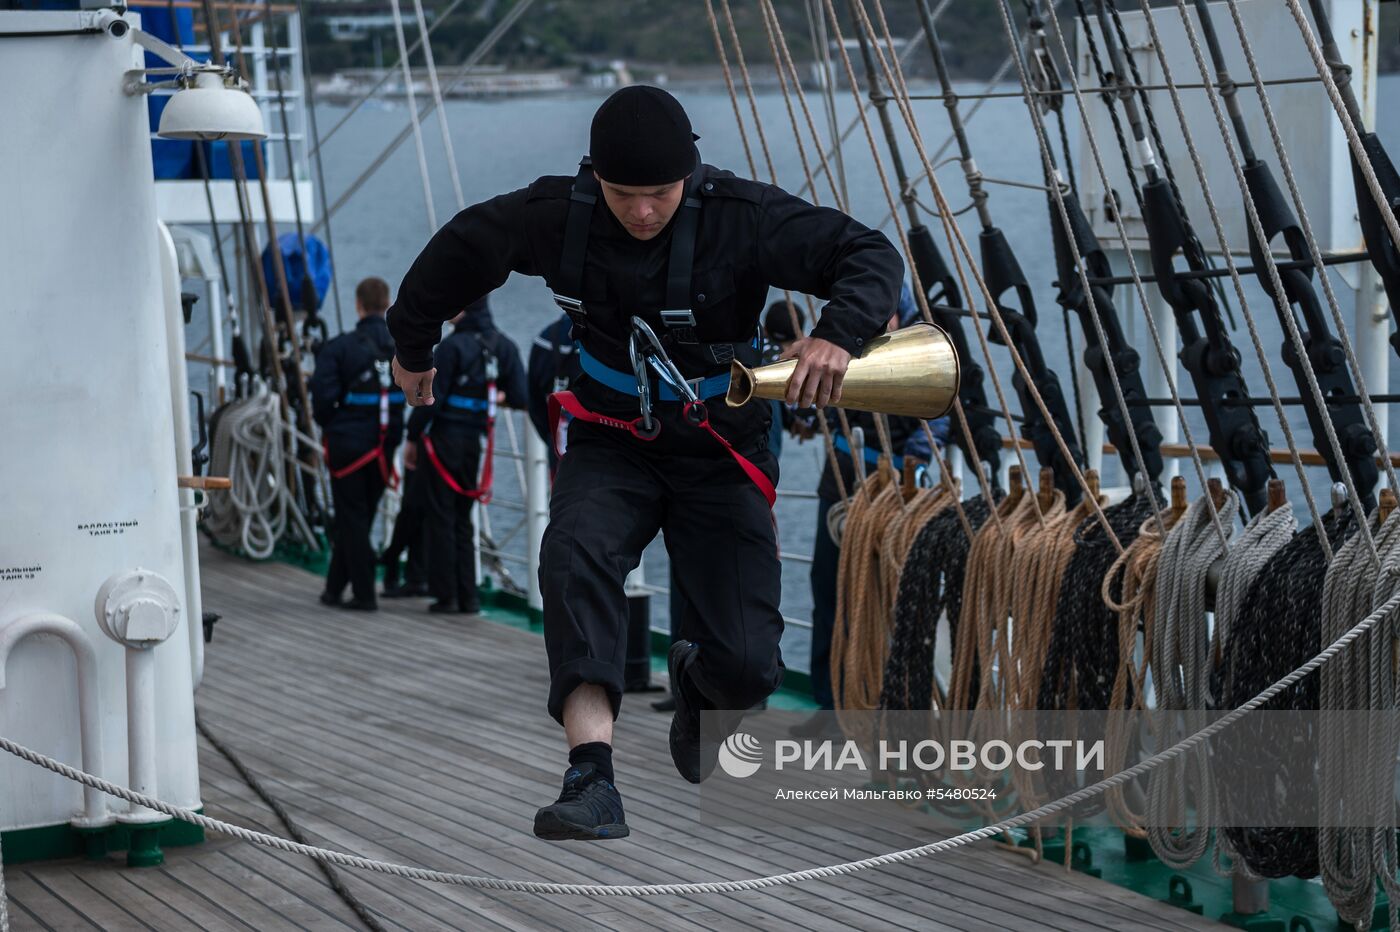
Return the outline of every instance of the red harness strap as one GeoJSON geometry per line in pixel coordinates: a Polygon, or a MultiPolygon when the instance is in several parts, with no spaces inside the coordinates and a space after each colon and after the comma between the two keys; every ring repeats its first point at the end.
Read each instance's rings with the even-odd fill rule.
{"type": "MultiPolygon", "coordinates": [[[[351,475],[370,463],[377,461],[380,472],[387,487],[397,488],[399,476],[385,454],[384,444],[388,434],[389,418],[389,389],[381,386],[379,410],[379,437],[376,446],[345,466],[338,469],[330,469],[331,478],[341,479],[351,475]]],[[[329,445],[325,444],[323,449],[329,469],[329,445]]]]}
{"type": "Polygon", "coordinates": [[[428,433],[422,434],[423,447],[435,471],[452,492],[473,499],[484,505],[489,504],[492,498],[494,450],[494,440],[496,413],[496,383],[490,380],[487,385],[487,412],[485,461],[482,466],[480,478],[476,489],[466,489],[453,477],[436,452],[428,433]]]}
{"type": "MultiPolygon", "coordinates": [[[[572,392],[564,391],[551,394],[548,400],[548,410],[551,435],[558,439],[558,425],[561,409],[577,419],[627,431],[640,439],[648,441],[653,440],[659,433],[659,421],[654,432],[648,435],[642,427],[643,421],[640,417],[630,421],[610,417],[585,409],[572,392]]],[[[710,425],[707,409],[700,403],[686,402],[683,410],[688,420],[696,426],[706,431],[722,445],[766,499],[771,510],[776,500],[776,490],[765,474],[754,464],[740,453],[710,425]],[[699,420],[695,420],[693,414],[698,407],[699,420]]]]}

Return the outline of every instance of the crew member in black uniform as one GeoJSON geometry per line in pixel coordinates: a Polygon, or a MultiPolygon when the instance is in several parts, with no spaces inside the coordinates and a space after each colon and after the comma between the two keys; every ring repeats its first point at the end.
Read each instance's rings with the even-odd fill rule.
{"type": "Polygon", "coordinates": [[[547,445],[549,452],[549,467],[552,474],[557,465],[557,437],[552,435],[548,414],[548,399],[551,394],[568,388],[581,371],[578,361],[577,346],[572,334],[572,321],[565,313],[543,329],[534,340],[529,355],[527,379],[529,388],[528,414],[537,432],[547,445]]]}
{"type": "Polygon", "coordinates": [[[390,298],[389,286],[382,278],[372,277],[361,281],[356,288],[356,308],[359,320],[354,330],[326,342],[318,353],[310,385],[315,420],[321,426],[326,449],[335,512],[332,533],[332,556],[322,603],[349,609],[375,610],[374,569],[376,558],[370,540],[371,527],[382,492],[393,480],[392,459],[403,432],[403,393],[391,382],[390,361],[395,350],[384,317],[390,298]],[[353,591],[351,600],[341,601],[347,582],[353,591]]]}
{"type": "Polygon", "coordinates": [[[611,730],[621,702],[627,607],[623,581],[655,534],[662,532],[690,614],[668,658],[678,705],[671,722],[671,756],[683,778],[698,783],[713,769],[718,748],[700,737],[700,710],[745,710],[768,696],[782,680],[779,564],[771,506],[778,465],[766,446],[771,408],[763,402],[730,409],[723,401],[732,359],[750,349],[770,286],[808,293],[828,301],[814,333],[789,349],[797,361],[787,400],[821,407],[837,399],[850,358],[882,330],[898,300],[903,263],[888,239],[838,211],[817,207],[770,186],[701,163],[689,119],[674,97],[655,87],[631,86],[612,94],[592,119],[590,156],[575,177],[549,176],[461,212],[434,236],[407,274],[388,320],[396,342],[395,377],[415,405],[433,402],[432,343],[454,310],[499,286],[511,272],[542,276],[574,322],[583,373],[572,392],[555,395],[555,403],[572,414],[567,449],[556,474],[539,569],[551,682],[547,711],[564,726],[570,762],[559,801],[538,811],[534,832],[544,838],[613,838],[628,833],[612,773],[611,730]]]}
{"type": "Polygon", "coordinates": [[[472,509],[477,500],[490,501],[491,455],[496,402],[522,408],[527,392],[524,371],[516,344],[494,327],[487,297],[480,298],[455,317],[453,333],[439,344],[434,354],[434,405],[418,407],[410,416],[407,429],[409,444],[404,458],[424,470],[427,510],[429,591],[436,600],[428,610],[440,613],[474,613],[480,610],[475,573],[472,509]],[[479,481],[484,439],[487,459],[479,481]]]}

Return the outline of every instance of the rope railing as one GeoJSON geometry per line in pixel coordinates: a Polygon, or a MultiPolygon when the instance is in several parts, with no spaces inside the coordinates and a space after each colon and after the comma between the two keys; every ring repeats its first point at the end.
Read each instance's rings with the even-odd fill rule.
{"type": "MultiPolygon", "coordinates": [[[[946,852],[1018,828],[1031,825],[1122,785],[1192,751],[1323,666],[1382,621],[1388,620],[1400,604],[1400,590],[1315,656],[1238,707],[1184,739],[1129,768],[1037,808],[940,841],[852,861],[765,876],[732,880],[663,884],[623,884],[559,883],[508,879],[425,868],[358,856],[337,850],[299,843],[271,834],[248,829],[148,796],[66,764],[0,736],[0,750],[75,782],[131,803],[236,839],[311,858],[322,862],[421,882],[543,895],[626,896],[692,895],[746,892],[847,875],[946,852]]],[[[1394,579],[1398,568],[1387,565],[1381,572],[1394,579]]]]}

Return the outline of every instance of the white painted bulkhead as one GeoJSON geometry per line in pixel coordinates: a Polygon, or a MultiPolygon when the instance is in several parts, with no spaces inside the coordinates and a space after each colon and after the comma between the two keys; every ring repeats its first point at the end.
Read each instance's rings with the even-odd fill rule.
{"type": "MultiPolygon", "coordinates": [[[[0,626],[36,612],[56,614],[77,622],[94,648],[106,779],[128,783],[126,650],[100,631],[93,608],[100,586],[114,574],[141,567],[173,583],[181,599],[175,635],[154,647],[156,779],[159,796],[182,806],[200,806],[192,695],[190,626],[200,627],[186,605],[180,516],[175,438],[166,312],[145,97],[123,94],[123,72],[143,65],[129,32],[118,39],[105,33],[6,38],[0,65],[0,257],[0,451],[0,626]]],[[[10,655],[0,695],[0,734],[76,766],[81,762],[77,679],[73,654],[53,636],[37,635],[18,643],[10,655]]],[[[0,755],[0,830],[63,824],[82,810],[82,787],[7,755],[0,755]]],[[[0,12],[0,32],[79,30],[93,21],[93,12],[0,12]]]]}

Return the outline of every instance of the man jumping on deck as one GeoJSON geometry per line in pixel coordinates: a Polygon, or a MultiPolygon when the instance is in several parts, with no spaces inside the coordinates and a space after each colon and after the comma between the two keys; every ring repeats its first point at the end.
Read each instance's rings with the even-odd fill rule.
{"type": "Polygon", "coordinates": [[[904,263],[885,237],[837,211],[813,206],[778,189],[701,163],[688,116],[673,96],[655,87],[630,86],[615,93],[598,109],[591,126],[590,153],[575,177],[550,176],[462,211],[432,238],[406,275],[387,320],[396,343],[395,378],[412,405],[432,403],[433,355],[442,321],[503,283],[511,272],[542,276],[573,321],[583,372],[573,391],[554,395],[553,405],[572,414],[567,447],[555,477],[539,572],[551,683],[547,711],[564,726],[570,764],[559,801],[538,811],[534,833],[548,839],[604,839],[629,834],[611,766],[612,728],[620,707],[628,605],[622,584],[649,542],[661,531],[690,613],[668,659],[677,706],[669,733],[672,758],[682,777],[697,784],[713,770],[717,748],[700,740],[701,710],[746,710],[768,696],[782,680],[779,560],[771,508],[778,467],[766,444],[771,406],[760,402],[730,409],[723,402],[731,359],[749,359],[770,286],[811,294],[829,301],[810,336],[796,341],[785,355],[799,359],[786,400],[805,406],[836,402],[849,359],[882,330],[898,301],[904,263]]]}

